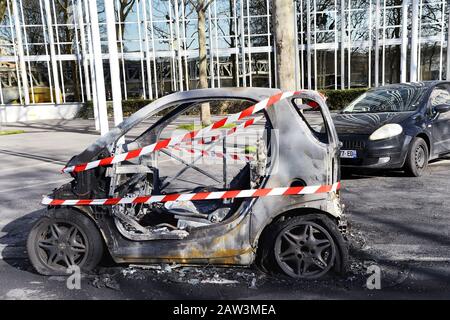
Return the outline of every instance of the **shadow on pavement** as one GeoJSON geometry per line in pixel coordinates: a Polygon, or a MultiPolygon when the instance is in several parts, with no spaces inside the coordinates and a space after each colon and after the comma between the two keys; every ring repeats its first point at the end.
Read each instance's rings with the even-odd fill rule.
{"type": "Polygon", "coordinates": [[[378,265],[381,269],[381,290],[373,290],[371,293],[372,298],[377,298],[386,299],[393,297],[397,299],[413,299],[417,298],[424,299],[448,299],[450,284],[450,276],[449,265],[445,263],[427,262],[429,263],[419,263],[412,261],[393,261],[379,258],[378,254],[374,251],[370,252],[357,249],[352,249],[351,254],[365,265],[364,270],[370,265],[378,265]]]}
{"type": "Polygon", "coordinates": [[[64,165],[68,162],[60,159],[43,156],[41,156],[31,153],[26,153],[14,151],[4,150],[6,149],[0,149],[0,154],[4,154],[14,156],[45,162],[50,162],[60,164],[64,166],[64,165]]]}
{"type": "Polygon", "coordinates": [[[28,260],[26,250],[26,243],[29,232],[37,219],[43,214],[45,209],[41,209],[32,212],[10,222],[3,227],[1,231],[5,234],[0,237],[0,246],[3,247],[2,253],[3,261],[4,261],[15,268],[32,272],[35,272],[28,260]]]}
{"type": "Polygon", "coordinates": [[[74,121],[72,120],[61,120],[57,121],[53,121],[31,122],[32,123],[24,122],[18,122],[10,124],[4,124],[3,126],[6,128],[10,127],[15,128],[19,128],[24,130],[29,129],[36,130],[41,132],[46,131],[61,132],[68,132],[86,134],[96,134],[97,132],[94,125],[94,120],[89,121],[89,124],[80,123],[79,125],[73,125],[74,121]]]}
{"type": "MultiPolygon", "coordinates": [[[[341,176],[342,180],[351,180],[366,179],[378,177],[408,177],[404,171],[400,169],[393,169],[389,170],[385,169],[381,169],[375,170],[377,169],[357,168],[347,168],[341,167],[341,176]]],[[[450,155],[448,155],[437,159],[432,160],[428,163],[431,165],[446,165],[446,163],[441,161],[450,160],[450,155]]],[[[430,173],[432,169],[429,167],[424,173],[425,175],[430,173]]]]}
{"type": "Polygon", "coordinates": [[[404,177],[406,176],[404,172],[403,171],[383,170],[358,169],[344,169],[346,170],[342,170],[341,175],[342,180],[350,180],[367,179],[379,177],[404,177]]]}

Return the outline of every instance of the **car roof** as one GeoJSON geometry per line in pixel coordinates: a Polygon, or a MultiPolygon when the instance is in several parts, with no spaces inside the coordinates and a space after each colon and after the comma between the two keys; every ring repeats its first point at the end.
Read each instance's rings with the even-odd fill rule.
{"type": "Polygon", "coordinates": [[[273,88],[251,87],[229,87],[225,88],[214,88],[196,89],[184,91],[176,92],[168,95],[160,99],[165,99],[169,100],[178,101],[187,99],[198,98],[212,97],[223,98],[241,98],[259,101],[276,94],[282,90],[273,88]]]}
{"type": "Polygon", "coordinates": [[[436,86],[436,85],[445,83],[448,84],[450,83],[449,81],[437,80],[426,80],[428,81],[409,82],[405,83],[391,84],[374,88],[371,90],[390,89],[410,88],[414,89],[425,88],[430,88],[436,86]]]}

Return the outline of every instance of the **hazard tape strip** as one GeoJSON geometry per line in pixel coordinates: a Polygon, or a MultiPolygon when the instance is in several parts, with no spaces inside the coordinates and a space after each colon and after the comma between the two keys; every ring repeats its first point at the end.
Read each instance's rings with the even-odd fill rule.
{"type": "MultiPolygon", "coordinates": [[[[148,154],[167,147],[179,144],[182,142],[191,140],[204,135],[208,132],[218,129],[226,125],[234,123],[237,121],[250,116],[273,105],[279,101],[290,97],[297,94],[299,92],[289,91],[288,92],[280,93],[263,100],[247,108],[241,112],[233,114],[218,121],[203,129],[192,131],[188,133],[159,141],[147,146],[109,157],[94,161],[73,166],[66,167],[61,170],[66,173],[73,172],[81,172],[101,166],[105,166],[118,163],[148,154]]],[[[244,124],[245,127],[253,124],[255,119],[249,119],[244,124]]],[[[234,132],[236,127],[228,131],[234,132]]]]}
{"type": "Polygon", "coordinates": [[[252,121],[250,122],[247,121],[234,127],[233,128],[214,136],[206,137],[200,137],[202,138],[186,141],[184,141],[178,145],[202,145],[209,144],[213,142],[216,142],[225,136],[228,136],[236,133],[241,131],[251,125],[253,125],[259,121],[264,117],[262,116],[260,117],[256,117],[250,120],[252,121]]]}
{"type": "Polygon", "coordinates": [[[225,158],[232,161],[240,161],[249,162],[249,161],[253,160],[253,157],[249,155],[244,155],[236,153],[225,153],[213,151],[200,150],[192,148],[188,148],[176,146],[172,148],[177,151],[181,154],[182,153],[187,153],[204,157],[217,158],[221,159],[225,158]]]}
{"type": "Polygon", "coordinates": [[[118,198],[96,199],[72,199],[68,200],[62,199],[53,199],[48,197],[44,197],[41,203],[45,205],[58,206],[90,206],[99,205],[104,206],[108,205],[154,203],[161,202],[184,201],[209,200],[219,199],[240,198],[250,198],[270,196],[279,196],[300,195],[317,194],[335,192],[341,188],[340,181],[331,185],[325,185],[298,187],[289,187],[267,188],[258,189],[238,190],[193,193],[183,194],[153,195],[147,196],[118,198]]]}

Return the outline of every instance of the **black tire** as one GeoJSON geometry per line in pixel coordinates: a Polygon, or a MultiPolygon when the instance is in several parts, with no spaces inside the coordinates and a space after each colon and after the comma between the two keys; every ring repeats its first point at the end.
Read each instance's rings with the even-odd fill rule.
{"type": "Polygon", "coordinates": [[[405,172],[408,176],[417,177],[421,176],[426,169],[428,165],[429,156],[429,152],[428,147],[426,143],[423,139],[419,137],[415,137],[411,141],[408,152],[406,157],[405,164],[404,168],[405,172]]]}
{"type": "MultiPolygon", "coordinates": [[[[334,222],[324,214],[307,214],[307,215],[288,217],[275,221],[264,230],[259,242],[256,263],[264,272],[278,274],[283,274],[292,278],[305,279],[317,279],[327,274],[332,270],[342,275],[346,272],[348,261],[348,247],[342,235],[334,222]],[[317,240],[323,241],[327,240],[329,244],[329,253],[325,260],[323,253],[313,252],[305,252],[304,248],[309,246],[308,239],[302,239],[307,243],[296,242],[298,252],[290,256],[292,264],[286,263],[280,260],[280,247],[284,244],[280,244],[280,239],[286,231],[298,229],[301,233],[305,226],[311,226],[316,234],[317,240]],[[302,273],[296,273],[294,269],[300,265],[298,261],[308,258],[316,261],[311,265],[317,269],[302,273]],[[320,254],[325,263],[322,270],[318,265],[314,255],[320,254]],[[299,253],[303,256],[295,258],[299,253]]],[[[298,238],[302,235],[295,234],[298,238]]]]}
{"type": "Polygon", "coordinates": [[[103,253],[103,241],[99,231],[93,221],[83,214],[77,211],[65,208],[60,208],[51,216],[44,216],[39,219],[32,228],[29,234],[27,242],[27,250],[30,261],[38,273],[45,275],[66,275],[67,268],[72,265],[77,265],[83,272],[87,273],[95,268],[101,260],[103,253]]]}

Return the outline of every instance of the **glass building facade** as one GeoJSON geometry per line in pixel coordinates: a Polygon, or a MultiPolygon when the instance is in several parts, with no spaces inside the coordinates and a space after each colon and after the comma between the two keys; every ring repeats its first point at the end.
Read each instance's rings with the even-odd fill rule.
{"type": "MultiPolygon", "coordinates": [[[[84,102],[95,96],[94,47],[99,41],[103,65],[105,97],[112,100],[105,1],[114,2],[121,93],[123,99],[153,99],[171,92],[196,88],[198,84],[198,16],[192,0],[99,0],[96,4],[99,33],[98,40],[91,31],[92,7],[88,0],[0,0],[0,105],[58,104],[84,102]]],[[[292,18],[296,28],[296,56],[292,58],[292,66],[296,71],[296,87],[309,89],[370,87],[399,82],[448,78],[450,58],[447,50],[449,15],[449,3],[443,0],[296,0],[292,18]]],[[[271,19],[271,0],[211,0],[206,12],[206,22],[208,77],[210,87],[248,86],[277,87],[276,78],[275,50],[271,19]]]]}

